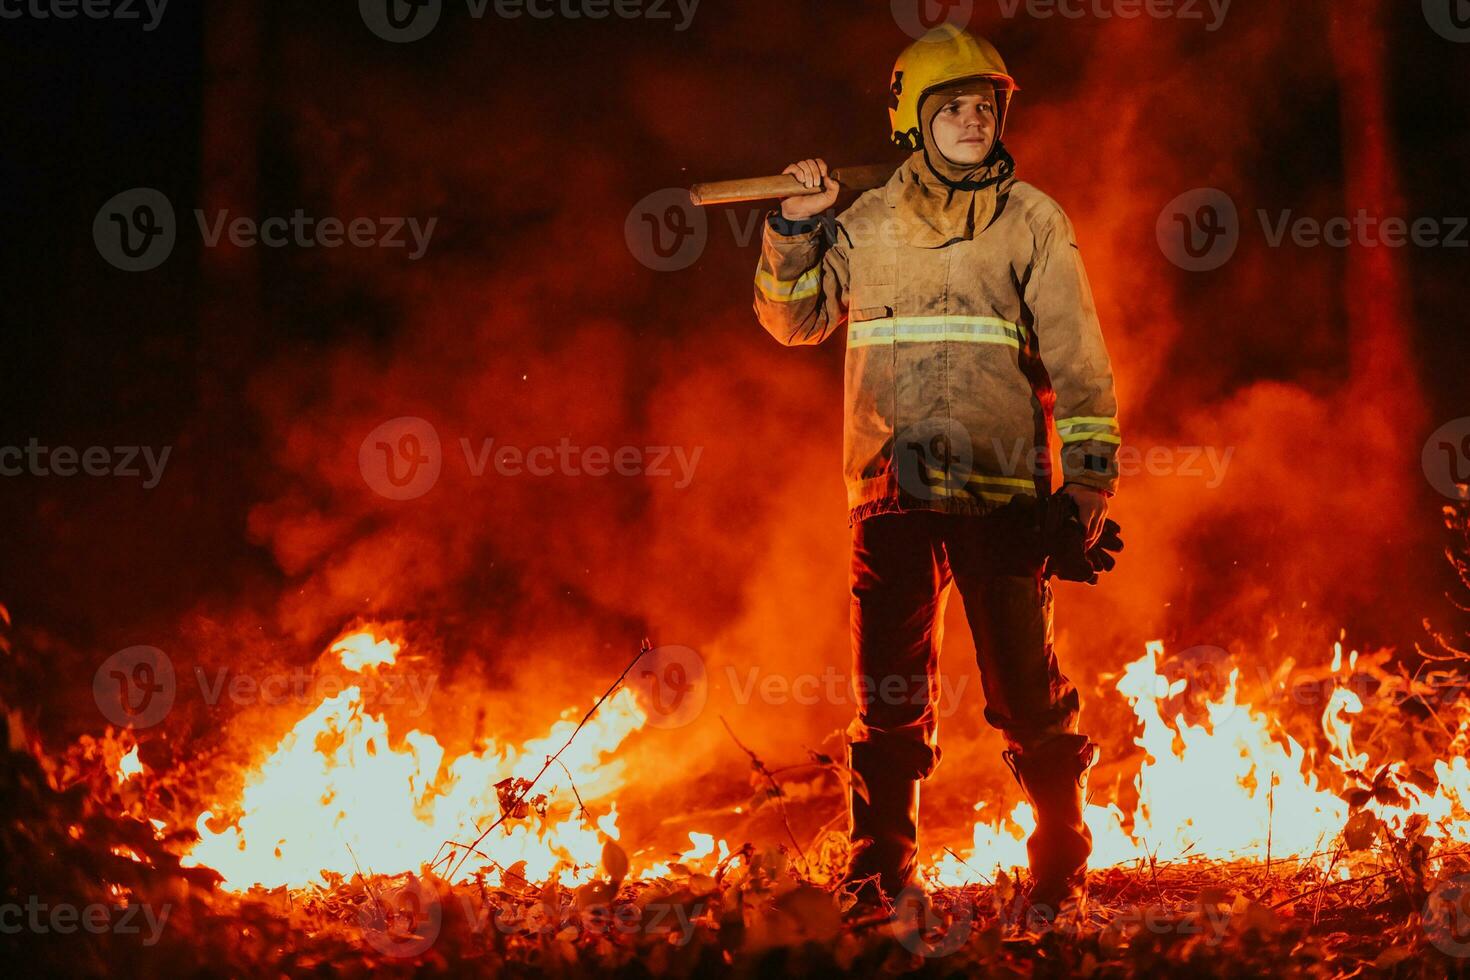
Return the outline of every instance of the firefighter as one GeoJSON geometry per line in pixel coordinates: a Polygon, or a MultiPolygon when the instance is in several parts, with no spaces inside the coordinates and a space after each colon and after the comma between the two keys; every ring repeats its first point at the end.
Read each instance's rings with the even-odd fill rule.
{"type": "Polygon", "coordinates": [[[868,791],[847,793],[852,853],[846,879],[864,903],[879,903],[915,886],[920,782],[938,765],[936,676],[946,600],[955,584],[974,639],[986,702],[985,719],[1006,738],[1005,760],[1036,810],[1038,826],[1028,843],[1031,906],[1051,915],[1082,897],[1091,836],[1083,820],[1083,780],[1097,747],[1077,730],[1079,696],[1060,670],[1053,646],[1053,597],[1046,572],[1047,546],[1036,515],[1051,501],[1074,508],[1088,547],[1096,548],[1117,481],[1118,424],[1112,372],[1072,224],[1054,200],[1015,176],[1016,164],[1001,140],[1016,84],[993,45],[951,25],[941,25],[907,48],[894,66],[889,114],[893,141],[912,152],[882,188],[866,192],[834,220],[820,218],[841,191],[822,159],[807,159],[785,168],[817,193],[787,198],[766,217],[753,304],[763,328],[784,345],[814,345],[846,324],[844,463],[852,541],[850,578],[853,672],[859,707],[848,732],[847,760],[868,791]],[[1054,424],[1061,448],[1062,488],[1053,494],[1047,425],[1054,424]]]}

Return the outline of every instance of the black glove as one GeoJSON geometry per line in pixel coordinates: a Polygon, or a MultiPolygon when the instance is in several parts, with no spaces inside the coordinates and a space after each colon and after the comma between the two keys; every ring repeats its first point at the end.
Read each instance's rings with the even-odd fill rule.
{"type": "Polygon", "coordinates": [[[1096,585],[1100,572],[1110,571],[1116,563],[1113,553],[1123,549],[1119,525],[1111,519],[1106,519],[1101,534],[1090,550],[1086,546],[1087,531],[1081,521],[1076,501],[1067,493],[1058,491],[1041,501],[1040,528],[1046,560],[1044,576],[1096,585]]]}
{"type": "Polygon", "coordinates": [[[1106,572],[1111,570],[1117,565],[1113,553],[1123,550],[1124,543],[1120,535],[1120,524],[1108,517],[1104,522],[1103,529],[1093,547],[1088,551],[1087,558],[1097,572],[1106,572]]]}

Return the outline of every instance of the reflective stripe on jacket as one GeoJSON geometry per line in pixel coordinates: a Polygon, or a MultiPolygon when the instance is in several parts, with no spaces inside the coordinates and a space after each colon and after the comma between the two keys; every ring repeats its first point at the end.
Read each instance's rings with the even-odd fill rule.
{"type": "Polygon", "coordinates": [[[825,228],[782,234],[767,220],[755,280],[754,309],[765,330],[784,345],[818,344],[846,324],[844,465],[851,524],[878,512],[920,509],[983,514],[1020,493],[1035,495],[1051,490],[1046,407],[1052,406],[1065,480],[1114,493],[1120,437],[1111,366],[1071,222],[1056,202],[1029,184],[1009,179],[1001,185],[997,215],[983,233],[935,249],[903,245],[894,216],[902,169],[883,188],[866,192],[825,228]]]}

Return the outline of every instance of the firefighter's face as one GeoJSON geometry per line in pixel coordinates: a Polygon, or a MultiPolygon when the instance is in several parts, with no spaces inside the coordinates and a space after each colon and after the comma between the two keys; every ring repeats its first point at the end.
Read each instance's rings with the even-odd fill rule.
{"type": "Polygon", "coordinates": [[[934,116],[931,127],[936,146],[944,156],[955,163],[963,165],[976,165],[982,163],[990,153],[995,141],[997,118],[994,94],[960,94],[946,100],[934,116]]]}

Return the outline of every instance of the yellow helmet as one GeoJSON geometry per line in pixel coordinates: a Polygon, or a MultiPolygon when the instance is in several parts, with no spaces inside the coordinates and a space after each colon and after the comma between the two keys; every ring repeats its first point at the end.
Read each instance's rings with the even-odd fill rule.
{"type": "Polygon", "coordinates": [[[968,78],[983,77],[994,81],[997,101],[997,141],[1003,133],[1007,109],[1012,95],[1019,87],[1009,73],[999,53],[990,43],[948,23],[943,23],[903,50],[895,64],[891,82],[892,98],[889,109],[893,141],[906,149],[917,150],[922,144],[919,109],[924,96],[933,89],[968,78]]]}

